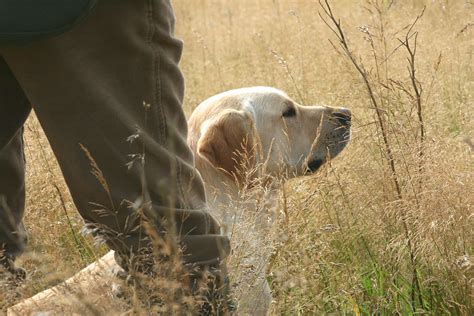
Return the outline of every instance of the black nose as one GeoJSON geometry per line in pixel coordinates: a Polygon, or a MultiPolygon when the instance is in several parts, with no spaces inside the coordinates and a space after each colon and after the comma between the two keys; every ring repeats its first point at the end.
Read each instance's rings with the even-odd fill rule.
{"type": "Polygon", "coordinates": [[[350,126],[351,124],[351,112],[347,109],[341,109],[336,112],[333,112],[333,116],[341,125],[346,126],[350,126]]]}

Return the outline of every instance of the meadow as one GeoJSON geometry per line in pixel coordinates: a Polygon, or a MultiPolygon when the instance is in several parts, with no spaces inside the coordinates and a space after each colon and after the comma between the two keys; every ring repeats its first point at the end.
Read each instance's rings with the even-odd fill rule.
{"type": "MultiPolygon", "coordinates": [[[[391,315],[396,314],[473,315],[474,176],[473,161],[474,139],[474,2],[467,0],[407,0],[329,1],[332,11],[313,0],[174,0],[177,19],[177,35],[186,43],[181,65],[186,79],[185,111],[188,116],[203,99],[225,90],[256,85],[274,86],[285,91],[296,101],[305,105],[323,104],[348,107],[353,113],[353,139],[343,153],[315,174],[285,183],[281,196],[283,207],[279,215],[277,236],[268,272],[274,299],[272,315],[364,314],[391,315]]],[[[102,255],[106,250],[80,234],[82,221],[76,211],[49,146],[35,117],[31,116],[26,125],[27,187],[27,210],[25,221],[30,237],[28,252],[18,260],[30,273],[29,281],[14,289],[4,285],[0,289],[0,310],[64,279],[102,255]]]]}

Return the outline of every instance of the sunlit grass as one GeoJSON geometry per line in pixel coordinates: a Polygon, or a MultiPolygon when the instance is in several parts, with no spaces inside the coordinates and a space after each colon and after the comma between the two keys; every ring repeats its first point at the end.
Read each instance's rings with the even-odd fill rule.
{"type": "MultiPolygon", "coordinates": [[[[323,313],[386,314],[424,312],[432,314],[473,314],[472,264],[473,226],[472,219],[473,189],[472,149],[464,140],[474,138],[473,4],[468,1],[333,1],[333,10],[340,19],[353,52],[366,67],[376,96],[382,106],[402,196],[400,200],[394,186],[375,112],[362,79],[340,49],[335,50],[328,39],[337,44],[335,37],[318,16],[319,4],[313,1],[241,0],[237,1],[211,0],[195,1],[175,0],[178,36],[186,42],[182,65],[186,80],[185,110],[188,115],[203,99],[224,90],[246,86],[265,85],[278,87],[303,104],[326,104],[351,108],[354,116],[353,141],[340,156],[315,175],[286,183],[288,217],[282,216],[268,278],[274,292],[273,314],[319,314],[323,313]],[[415,102],[399,85],[410,89],[407,54],[398,41],[423,8],[424,3],[427,9],[415,28],[418,33],[416,58],[417,78],[423,87],[422,100],[425,131],[423,169],[419,170],[419,133],[415,102]],[[404,221],[413,244],[416,272],[421,285],[413,301],[413,262],[410,258],[404,221]],[[374,47],[370,44],[368,33],[373,35],[374,47]]],[[[75,210],[52,154],[36,120],[32,117],[27,124],[28,193],[26,222],[30,235],[29,252],[21,259],[31,274],[30,280],[0,304],[1,308],[46,288],[77,271],[103,253],[78,233],[82,223],[75,210]]]]}

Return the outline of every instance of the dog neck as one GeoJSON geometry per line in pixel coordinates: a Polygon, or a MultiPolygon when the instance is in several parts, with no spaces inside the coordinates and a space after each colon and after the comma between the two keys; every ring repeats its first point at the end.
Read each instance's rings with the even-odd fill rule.
{"type": "Polygon", "coordinates": [[[240,226],[244,226],[261,235],[275,221],[278,204],[278,193],[282,181],[270,176],[265,177],[254,175],[248,175],[243,183],[240,178],[234,177],[223,171],[212,167],[208,161],[200,157],[196,157],[196,166],[200,172],[205,184],[206,193],[208,206],[211,213],[220,223],[222,228],[222,233],[231,236],[236,227],[240,226]]]}

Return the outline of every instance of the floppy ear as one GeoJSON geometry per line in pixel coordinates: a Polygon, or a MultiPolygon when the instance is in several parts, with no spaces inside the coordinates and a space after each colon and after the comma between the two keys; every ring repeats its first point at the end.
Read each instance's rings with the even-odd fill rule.
{"type": "Polygon", "coordinates": [[[240,179],[243,174],[245,168],[249,168],[255,164],[254,143],[254,123],[250,114],[244,111],[232,110],[226,110],[210,122],[203,130],[197,145],[197,150],[198,154],[206,159],[215,167],[223,170],[231,175],[240,179]]]}

